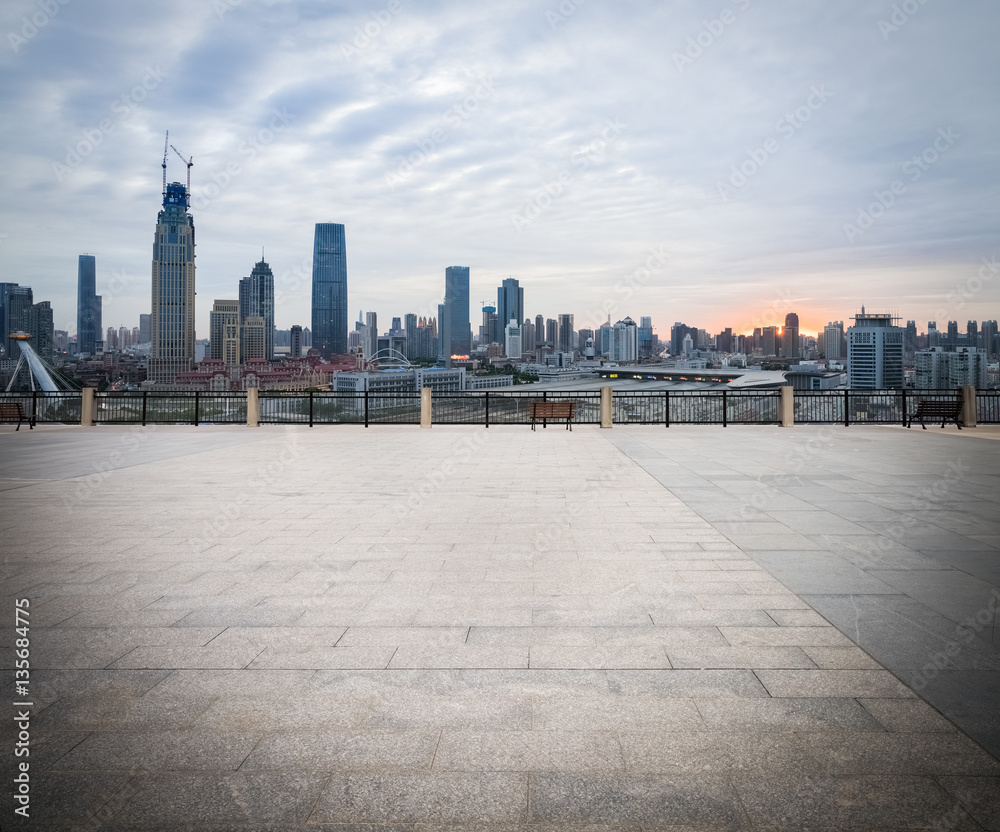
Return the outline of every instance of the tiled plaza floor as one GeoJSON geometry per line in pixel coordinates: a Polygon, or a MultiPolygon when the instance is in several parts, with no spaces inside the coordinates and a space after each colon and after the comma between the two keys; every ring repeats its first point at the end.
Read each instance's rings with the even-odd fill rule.
{"type": "Polygon", "coordinates": [[[1000,830],[1000,635],[996,615],[1000,569],[1000,444],[974,432],[866,427],[557,428],[345,427],[38,428],[0,431],[0,522],[4,634],[1,829],[425,832],[432,830],[879,830],[1000,830]],[[13,815],[14,727],[14,605],[30,600],[31,821],[13,815]]]}

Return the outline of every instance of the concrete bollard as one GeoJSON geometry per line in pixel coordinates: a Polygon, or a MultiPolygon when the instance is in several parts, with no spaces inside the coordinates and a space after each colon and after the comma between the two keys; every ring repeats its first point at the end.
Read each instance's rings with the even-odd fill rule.
{"type": "Polygon", "coordinates": [[[259,427],[260,422],[259,405],[259,390],[256,388],[247,388],[247,427],[259,427]]]}
{"type": "Polygon", "coordinates": [[[782,427],[792,427],[794,423],[794,392],[791,386],[786,385],[780,388],[780,403],[779,407],[780,419],[780,423],[782,427]]]}
{"type": "Polygon", "coordinates": [[[976,386],[972,385],[967,385],[962,387],[963,405],[961,418],[962,426],[966,428],[977,426],[976,386]]]}
{"type": "Polygon", "coordinates": [[[432,424],[432,392],[431,388],[425,387],[421,389],[421,409],[420,428],[431,428],[432,424]]]}
{"type": "Polygon", "coordinates": [[[81,391],[81,419],[80,424],[83,426],[94,426],[96,423],[96,405],[95,388],[85,387],[81,391]]]}
{"type": "Polygon", "coordinates": [[[607,428],[612,428],[613,409],[612,406],[612,388],[609,386],[603,386],[600,390],[600,426],[602,429],[607,428]]]}

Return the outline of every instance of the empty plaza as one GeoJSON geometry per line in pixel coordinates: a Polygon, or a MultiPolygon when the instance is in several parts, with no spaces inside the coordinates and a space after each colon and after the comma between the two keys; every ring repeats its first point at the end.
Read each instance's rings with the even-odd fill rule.
{"type": "Polygon", "coordinates": [[[591,427],[361,426],[41,426],[0,432],[4,707],[29,701],[30,756],[13,755],[20,729],[8,718],[3,725],[2,829],[215,832],[502,830],[1000,830],[1000,435],[997,428],[908,430],[899,426],[591,427]],[[31,674],[20,692],[15,688],[15,605],[27,601],[31,674]],[[30,819],[15,813],[14,774],[30,760],[30,819]]]}

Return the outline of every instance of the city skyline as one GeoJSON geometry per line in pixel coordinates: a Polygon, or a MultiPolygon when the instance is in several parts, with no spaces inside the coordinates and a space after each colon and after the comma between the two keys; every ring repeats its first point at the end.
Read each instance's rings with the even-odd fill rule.
{"type": "MultiPolygon", "coordinates": [[[[334,11],[297,1],[273,6],[183,3],[170,9],[67,4],[30,38],[8,39],[0,94],[17,129],[0,152],[12,200],[0,215],[0,260],[6,275],[52,301],[57,329],[74,330],[75,260],[83,250],[97,254],[97,286],[108,323],[130,323],[147,310],[148,216],[158,192],[163,129],[194,163],[192,209],[199,227],[198,333],[207,333],[212,297],[225,297],[264,244],[274,269],[278,327],[309,323],[310,233],[316,220],[331,216],[351,227],[351,308],[430,315],[441,300],[440,269],[465,262],[475,275],[471,299],[512,276],[531,292],[525,313],[559,314],[571,305],[578,321],[613,300],[612,319],[648,314],[658,324],[692,320],[711,330],[749,331],[760,319],[777,325],[794,309],[803,332],[816,333],[864,305],[917,320],[993,319],[1000,283],[994,202],[996,113],[978,103],[989,97],[997,60],[988,37],[1000,9],[981,1],[955,8],[926,3],[894,24],[891,2],[813,9],[782,2],[764,7],[741,0],[717,7],[705,3],[633,4],[624,12],[570,2],[564,11],[539,7],[491,7],[477,13],[449,2],[425,9],[399,2],[395,11],[334,11]],[[96,62],[96,43],[114,46],[118,61],[96,62]],[[72,76],[73,96],[47,93],[72,76]]],[[[16,35],[31,4],[11,4],[2,21],[16,35]]],[[[170,179],[180,179],[184,169],[171,153],[170,179]]]]}

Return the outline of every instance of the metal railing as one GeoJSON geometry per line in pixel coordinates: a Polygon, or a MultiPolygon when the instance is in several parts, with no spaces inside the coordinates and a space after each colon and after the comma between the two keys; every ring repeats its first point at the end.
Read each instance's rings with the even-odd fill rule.
{"type": "Polygon", "coordinates": [[[82,395],[77,391],[59,392],[33,391],[24,393],[0,393],[0,402],[21,404],[26,417],[34,420],[36,424],[80,424],[82,395]]]}
{"type": "MultiPolygon", "coordinates": [[[[722,390],[678,391],[617,390],[612,392],[612,424],[672,425],[689,424],[780,424],[780,389],[740,391],[722,390]]],[[[318,425],[328,424],[420,424],[421,404],[419,392],[302,392],[270,391],[259,393],[260,423],[318,425]]],[[[110,391],[95,394],[95,420],[100,424],[245,424],[247,420],[247,393],[239,392],[110,391]]],[[[486,389],[478,391],[443,391],[432,394],[431,417],[434,424],[502,425],[531,423],[531,402],[575,401],[574,425],[600,424],[600,391],[486,389]]],[[[793,391],[794,424],[905,424],[913,419],[922,400],[952,401],[962,396],[959,390],[869,390],[793,391]]],[[[21,404],[27,417],[39,423],[80,424],[82,395],[79,391],[53,393],[38,391],[22,393],[0,393],[0,401],[21,404]]],[[[978,390],[975,398],[978,424],[1000,424],[1000,390],[978,390]]]]}
{"type": "Polygon", "coordinates": [[[170,391],[111,391],[95,395],[95,400],[97,424],[247,424],[247,398],[245,393],[184,392],[170,391]]]}
{"type": "Polygon", "coordinates": [[[325,424],[395,424],[420,424],[420,393],[404,392],[395,393],[347,392],[332,393],[312,391],[306,392],[271,391],[260,393],[260,423],[265,424],[304,424],[310,426],[325,424]]]}
{"type": "Polygon", "coordinates": [[[794,423],[831,424],[906,424],[916,415],[920,400],[954,401],[962,394],[954,390],[916,390],[905,389],[876,391],[854,390],[796,391],[793,396],[794,423]]]}

